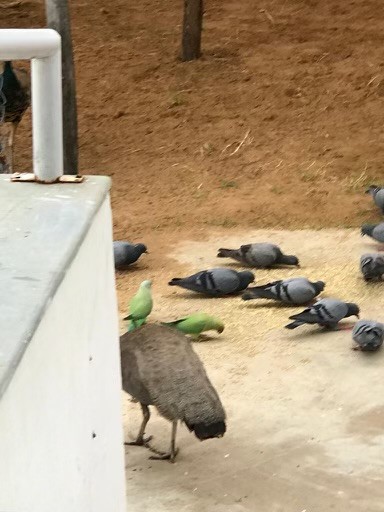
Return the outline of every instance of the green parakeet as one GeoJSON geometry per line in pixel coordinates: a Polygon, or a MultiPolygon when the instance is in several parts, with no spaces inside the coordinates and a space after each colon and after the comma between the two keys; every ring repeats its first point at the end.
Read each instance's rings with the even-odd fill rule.
{"type": "Polygon", "coordinates": [[[129,315],[123,319],[126,320],[130,320],[128,331],[131,331],[140,326],[146,323],[146,319],[151,312],[153,305],[151,290],[152,280],[144,280],[141,284],[137,293],[131,300],[129,304],[129,315]]]}
{"type": "Polygon", "coordinates": [[[212,330],[216,330],[218,333],[222,333],[224,329],[224,325],[222,321],[218,318],[204,313],[195,313],[187,317],[176,320],[177,321],[162,323],[171,327],[174,327],[184,333],[192,335],[197,338],[202,332],[212,330]]]}

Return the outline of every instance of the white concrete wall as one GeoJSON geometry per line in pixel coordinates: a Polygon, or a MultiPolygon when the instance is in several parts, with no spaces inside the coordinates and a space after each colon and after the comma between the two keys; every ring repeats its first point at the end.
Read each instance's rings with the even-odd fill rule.
{"type": "Polygon", "coordinates": [[[0,512],[123,512],[125,508],[124,452],[121,413],[121,393],[117,311],[113,264],[111,214],[108,197],[97,214],[89,231],[27,349],[0,403],[0,512]]]}

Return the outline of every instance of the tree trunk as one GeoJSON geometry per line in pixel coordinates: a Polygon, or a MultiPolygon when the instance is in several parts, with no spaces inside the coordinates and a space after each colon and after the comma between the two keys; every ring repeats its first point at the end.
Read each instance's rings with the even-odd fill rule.
{"type": "Polygon", "coordinates": [[[201,38],[203,15],[203,0],[184,0],[184,16],[183,23],[182,46],[182,52],[181,57],[182,61],[188,61],[198,59],[201,54],[201,38]]]}
{"type": "Polygon", "coordinates": [[[78,175],[78,141],[77,118],[76,91],[72,45],[69,9],[67,0],[45,0],[47,23],[48,27],[57,31],[62,36],[62,80],[63,102],[63,128],[64,150],[64,174],[78,175]]]}

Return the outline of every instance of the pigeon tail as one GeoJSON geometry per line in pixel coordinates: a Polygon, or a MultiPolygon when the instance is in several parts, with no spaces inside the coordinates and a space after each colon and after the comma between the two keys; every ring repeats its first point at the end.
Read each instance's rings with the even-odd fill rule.
{"type": "Polygon", "coordinates": [[[255,287],[251,289],[249,289],[242,295],[242,299],[244,300],[248,300],[260,298],[269,299],[274,299],[276,298],[266,286],[261,286],[259,287],[255,287]]]}
{"type": "Polygon", "coordinates": [[[288,330],[292,330],[300,326],[301,324],[302,326],[302,323],[296,320],[296,321],[290,323],[286,325],[285,324],[285,328],[290,329],[288,330]]]}
{"type": "Polygon", "coordinates": [[[293,255],[286,255],[282,254],[278,260],[277,262],[278,264],[287,265],[299,266],[299,261],[297,257],[293,255]]]}
{"type": "Polygon", "coordinates": [[[234,258],[239,257],[239,251],[237,250],[232,249],[220,248],[218,251],[217,257],[222,258],[234,258]]]}
{"type": "Polygon", "coordinates": [[[168,285],[173,286],[177,286],[178,284],[182,279],[183,278],[173,278],[172,280],[168,282],[168,285]]]}
{"type": "Polygon", "coordinates": [[[252,291],[248,291],[244,293],[241,298],[245,301],[255,299],[253,298],[257,298],[253,292],[252,291]]]}
{"type": "Polygon", "coordinates": [[[300,313],[290,316],[289,319],[300,322],[301,324],[306,323],[310,324],[314,324],[318,323],[319,319],[312,313],[311,313],[310,309],[306,309],[300,313]]]}

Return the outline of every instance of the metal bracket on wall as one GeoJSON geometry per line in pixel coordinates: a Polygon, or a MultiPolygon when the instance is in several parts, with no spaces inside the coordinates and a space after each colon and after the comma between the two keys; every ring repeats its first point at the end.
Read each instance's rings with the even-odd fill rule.
{"type": "Polygon", "coordinates": [[[80,183],[84,181],[84,176],[78,175],[63,175],[59,177],[56,181],[52,182],[39,181],[34,173],[15,173],[11,175],[10,181],[15,182],[33,182],[46,184],[57,183],[80,183]]]}

